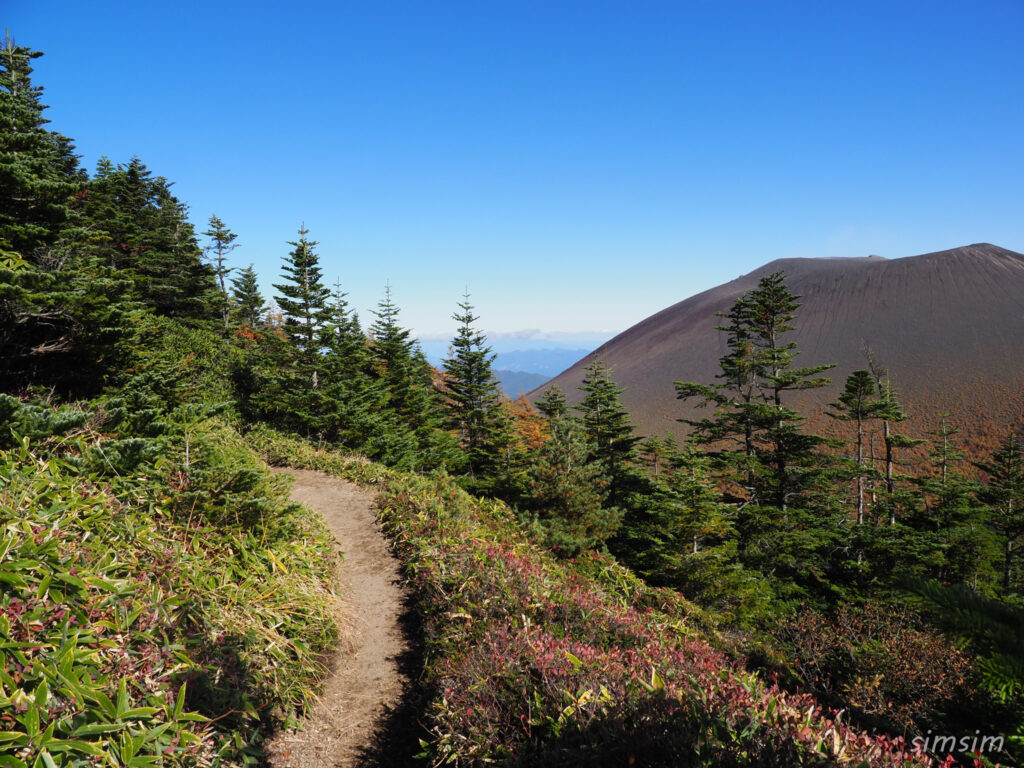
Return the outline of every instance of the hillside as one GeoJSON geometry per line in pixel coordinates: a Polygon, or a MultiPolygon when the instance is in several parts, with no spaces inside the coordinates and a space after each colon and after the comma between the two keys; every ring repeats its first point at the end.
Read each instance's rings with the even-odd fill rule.
{"type": "MultiPolygon", "coordinates": [[[[755,287],[761,276],[783,270],[790,288],[802,297],[796,329],[791,336],[801,351],[797,365],[835,363],[832,386],[806,395],[808,405],[834,401],[849,371],[866,367],[865,349],[869,347],[877,363],[888,371],[910,416],[905,432],[918,436],[935,427],[938,412],[950,412],[968,447],[987,446],[1024,420],[1024,364],[1018,350],[1024,334],[1024,255],[989,244],[976,244],[951,250],[891,260],[876,256],[864,258],[782,259],[667,308],[618,335],[601,348],[599,356],[612,366],[617,383],[625,388],[623,399],[642,434],[681,433],[683,428],[676,420],[688,413],[675,397],[673,381],[713,382],[726,347],[714,313],[728,310],[738,296],[755,287]]],[[[575,402],[584,368],[597,355],[596,351],[553,379],[575,402]]],[[[819,415],[816,426],[827,426],[819,415]]]]}

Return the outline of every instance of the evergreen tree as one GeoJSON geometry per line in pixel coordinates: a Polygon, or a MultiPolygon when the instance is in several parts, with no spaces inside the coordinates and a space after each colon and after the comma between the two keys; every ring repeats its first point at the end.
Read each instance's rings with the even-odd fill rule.
{"type": "Polygon", "coordinates": [[[210,229],[202,233],[212,241],[204,250],[204,255],[213,265],[213,272],[217,279],[220,290],[221,300],[221,312],[223,324],[223,333],[227,335],[230,325],[231,304],[226,284],[226,277],[234,270],[227,266],[227,256],[239,246],[234,242],[238,236],[227,228],[224,224],[216,215],[212,215],[209,220],[210,229]]]}
{"type": "Polygon", "coordinates": [[[394,464],[402,462],[402,456],[415,452],[414,434],[398,425],[393,414],[385,412],[386,394],[383,384],[371,378],[369,372],[370,353],[357,316],[350,308],[340,285],[340,281],[336,281],[329,305],[331,315],[327,328],[325,352],[325,368],[328,381],[326,396],[332,410],[333,421],[330,433],[332,439],[394,464]]]}
{"type": "Polygon", "coordinates": [[[70,202],[84,182],[84,176],[79,170],[74,148],[69,139],[44,127],[49,121],[42,116],[46,106],[41,103],[42,88],[31,83],[32,61],[43,54],[19,45],[7,33],[0,48],[0,149],[0,260],[37,259],[39,250],[53,243],[70,215],[70,202]]]}
{"type": "Polygon", "coordinates": [[[592,448],[591,459],[599,463],[610,482],[609,490],[610,504],[621,503],[630,485],[630,479],[635,477],[634,465],[637,458],[636,445],[639,439],[634,433],[634,426],[621,401],[622,389],[611,380],[608,366],[602,361],[594,360],[586,367],[583,380],[579,388],[585,395],[575,409],[579,413],[584,431],[592,448]]]}
{"type": "MultiPolygon", "coordinates": [[[[906,420],[907,416],[901,405],[897,394],[887,376],[876,370],[873,365],[872,370],[879,391],[878,418],[882,420],[883,432],[885,491],[891,499],[897,492],[896,484],[900,477],[895,470],[898,465],[897,449],[910,448],[924,441],[894,432],[893,426],[906,420]]],[[[890,504],[889,526],[895,525],[895,504],[890,504]]]]}
{"type": "Polygon", "coordinates": [[[984,489],[980,497],[983,502],[989,505],[989,521],[1002,540],[1002,587],[1004,594],[1008,595],[1019,590],[1022,579],[1020,566],[1021,544],[1024,539],[1024,456],[1021,442],[1016,435],[1010,434],[999,449],[994,452],[988,461],[975,464],[987,475],[984,489]]]}
{"type": "Polygon", "coordinates": [[[834,553],[840,549],[844,533],[841,515],[826,487],[825,461],[817,450],[825,439],[801,431],[802,416],[784,404],[786,393],[826,386],[828,379],[818,375],[832,366],[795,367],[797,344],[785,340],[785,334],[793,330],[800,298],[787,289],[782,272],[763,277],[756,288],[740,297],[726,316],[730,322],[721,328],[726,333],[729,352],[721,360],[720,384],[706,385],[690,382],[675,383],[679,399],[700,398],[699,406],[715,405],[715,416],[698,419],[685,419],[697,444],[706,446],[732,487],[726,500],[738,504],[737,530],[740,556],[747,565],[784,579],[818,587],[825,584],[825,572],[841,566],[834,553]]]}
{"type": "Polygon", "coordinates": [[[446,406],[449,427],[455,430],[466,457],[466,471],[472,480],[477,481],[489,476],[493,479],[499,462],[500,450],[499,438],[509,438],[504,429],[508,421],[501,406],[501,398],[492,368],[495,356],[486,345],[486,336],[473,327],[477,319],[467,293],[453,317],[460,325],[452,344],[451,356],[443,361],[447,391],[446,406]]]}
{"type": "Polygon", "coordinates": [[[669,437],[659,443],[664,471],[660,472],[646,501],[650,512],[645,530],[631,532],[638,540],[631,549],[633,553],[630,564],[652,583],[674,587],[691,599],[715,606],[716,610],[737,620],[749,618],[760,612],[767,595],[763,582],[739,563],[735,528],[736,506],[723,501],[708,457],[692,442],[680,447],[673,437],[669,437]]]}
{"type": "Polygon", "coordinates": [[[329,339],[328,347],[338,361],[340,375],[347,379],[365,375],[368,369],[370,357],[366,336],[361,329],[358,315],[350,309],[345,293],[341,289],[340,281],[336,281],[334,290],[331,294],[331,318],[328,325],[329,339]]]}
{"type": "Polygon", "coordinates": [[[564,394],[557,384],[552,384],[536,402],[536,408],[542,415],[551,420],[565,416],[568,412],[568,405],[564,394]]]}
{"type": "Polygon", "coordinates": [[[932,447],[929,453],[934,474],[916,479],[920,494],[920,505],[907,519],[908,527],[919,537],[924,548],[917,563],[931,577],[947,583],[962,583],[975,590],[988,588],[995,580],[994,564],[999,560],[998,543],[987,523],[988,509],[978,501],[980,485],[959,472],[962,455],[953,437],[960,431],[948,421],[948,414],[941,414],[939,426],[931,432],[932,447]]]}
{"type": "Polygon", "coordinates": [[[386,404],[395,414],[399,422],[416,434],[417,452],[412,458],[414,467],[432,467],[445,466],[453,461],[457,452],[454,440],[440,429],[442,423],[440,397],[434,382],[434,373],[410,331],[398,324],[399,309],[392,300],[389,284],[383,299],[373,313],[376,319],[370,327],[371,370],[384,386],[387,398],[386,404]]]}
{"type": "Polygon", "coordinates": [[[618,528],[621,512],[605,505],[607,483],[598,464],[587,459],[591,451],[578,420],[570,416],[552,419],[550,437],[541,449],[527,475],[527,506],[533,513],[533,525],[556,554],[566,557],[575,555],[582,550],[600,547],[618,528]]]}
{"type": "Polygon", "coordinates": [[[257,276],[252,264],[247,267],[239,270],[239,275],[231,279],[232,287],[231,292],[235,310],[241,322],[253,329],[260,325],[267,308],[259,288],[257,276]]]}
{"type": "Polygon", "coordinates": [[[22,262],[15,268],[0,266],[0,391],[17,392],[31,386],[55,390],[62,397],[83,397],[97,393],[123,363],[122,340],[130,335],[133,315],[140,307],[124,299],[130,283],[110,268],[91,260],[77,258],[74,264],[53,272],[22,262]]]}
{"type": "Polygon", "coordinates": [[[132,281],[131,297],[150,307],[158,314],[200,324],[215,317],[220,303],[216,281],[211,269],[202,263],[201,252],[192,226],[187,220],[187,207],[170,193],[171,184],[164,177],[155,177],[136,156],[126,165],[115,166],[104,157],[98,165],[96,174],[89,184],[82,208],[83,217],[89,234],[84,245],[101,260],[132,281]]]}
{"type": "Polygon", "coordinates": [[[317,361],[325,344],[325,333],[331,318],[331,311],[327,303],[331,292],[323,285],[318,256],[315,249],[317,243],[307,239],[308,231],[303,225],[299,230],[299,240],[289,242],[293,247],[284,264],[282,272],[282,283],[273,285],[280,292],[274,299],[284,315],[283,330],[296,349],[309,375],[309,380],[314,390],[318,387],[317,361]]]}
{"type": "Polygon", "coordinates": [[[830,404],[831,411],[827,414],[838,420],[855,423],[856,431],[854,462],[857,498],[856,505],[856,520],[858,527],[864,524],[866,512],[865,485],[867,478],[865,448],[865,424],[878,416],[881,410],[880,404],[876,397],[876,387],[874,379],[868,370],[856,370],[848,376],[844,390],[835,403],[830,404]]]}

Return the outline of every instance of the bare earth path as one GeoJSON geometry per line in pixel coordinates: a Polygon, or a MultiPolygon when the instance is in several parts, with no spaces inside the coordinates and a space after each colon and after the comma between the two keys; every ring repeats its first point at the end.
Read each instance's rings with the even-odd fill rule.
{"type": "Polygon", "coordinates": [[[298,731],[278,734],[267,747],[274,768],[325,768],[363,766],[378,761],[370,756],[382,738],[385,716],[397,711],[407,682],[398,661],[408,650],[401,623],[406,596],[401,586],[399,563],[391,554],[375,518],[372,495],[348,481],[319,472],[289,469],[278,471],[295,477],[291,498],[312,508],[323,517],[343,549],[344,559],[339,568],[344,615],[340,648],[331,660],[331,671],[319,703],[298,731]]]}

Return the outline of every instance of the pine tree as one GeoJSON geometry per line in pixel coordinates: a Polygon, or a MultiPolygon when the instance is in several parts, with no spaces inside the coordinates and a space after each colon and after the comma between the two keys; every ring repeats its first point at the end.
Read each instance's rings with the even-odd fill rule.
{"type": "Polygon", "coordinates": [[[224,336],[229,332],[230,324],[231,304],[226,284],[226,278],[234,269],[227,266],[227,256],[239,246],[234,242],[238,236],[227,228],[224,224],[216,215],[212,215],[209,220],[210,229],[202,233],[212,241],[204,250],[204,255],[213,265],[213,271],[219,285],[221,297],[221,310],[224,336]]]}
{"type": "Polygon", "coordinates": [[[467,293],[452,318],[460,324],[452,344],[451,356],[443,361],[447,391],[445,404],[448,416],[448,425],[457,432],[460,444],[466,456],[466,471],[471,479],[480,480],[489,476],[493,481],[499,461],[500,449],[499,438],[503,436],[507,420],[501,406],[501,398],[492,368],[495,356],[486,344],[486,336],[473,327],[477,319],[467,293]]]}
{"type": "Polygon", "coordinates": [[[232,278],[232,286],[231,293],[235,310],[239,317],[240,321],[252,329],[261,324],[263,316],[267,309],[262,295],[259,288],[257,275],[251,263],[248,267],[240,269],[237,277],[232,278]]]}
{"type": "Polygon", "coordinates": [[[42,116],[46,106],[41,103],[42,87],[32,85],[32,61],[43,54],[19,45],[7,33],[0,49],[0,149],[0,260],[37,259],[39,250],[53,243],[71,214],[69,204],[84,182],[71,141],[65,137],[44,127],[49,121],[42,116]]]}

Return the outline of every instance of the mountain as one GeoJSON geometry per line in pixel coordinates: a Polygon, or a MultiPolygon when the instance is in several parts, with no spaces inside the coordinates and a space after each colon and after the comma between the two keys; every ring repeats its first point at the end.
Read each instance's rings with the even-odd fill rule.
{"type": "Polygon", "coordinates": [[[589,348],[546,348],[512,350],[498,353],[496,365],[504,370],[528,373],[543,374],[545,380],[567,368],[588,354],[589,348]]]}
{"type": "MultiPolygon", "coordinates": [[[[670,306],[616,336],[602,347],[599,356],[613,367],[613,378],[626,389],[622,398],[642,434],[684,433],[676,418],[695,412],[676,399],[673,381],[714,382],[726,345],[714,313],[728,310],[738,296],[755,287],[762,276],[784,271],[789,287],[802,298],[795,331],[787,336],[800,346],[796,366],[835,363],[830,388],[795,394],[790,402],[804,409],[815,429],[834,431],[837,427],[821,414],[821,405],[835,400],[849,372],[867,366],[865,351],[868,347],[877,363],[888,371],[910,418],[901,431],[918,437],[936,426],[940,412],[949,412],[966,448],[992,447],[1009,430],[1024,427],[1024,354],[1024,255],[984,243],[939,252],[890,260],[875,256],[860,258],[779,259],[732,281],[670,306]]],[[[593,352],[551,380],[577,402],[584,368],[598,353],[593,352]]]]}
{"type": "Polygon", "coordinates": [[[515,399],[522,394],[543,386],[548,381],[550,377],[546,375],[535,373],[510,370],[493,370],[494,375],[498,382],[502,392],[511,399],[515,399]]]}

